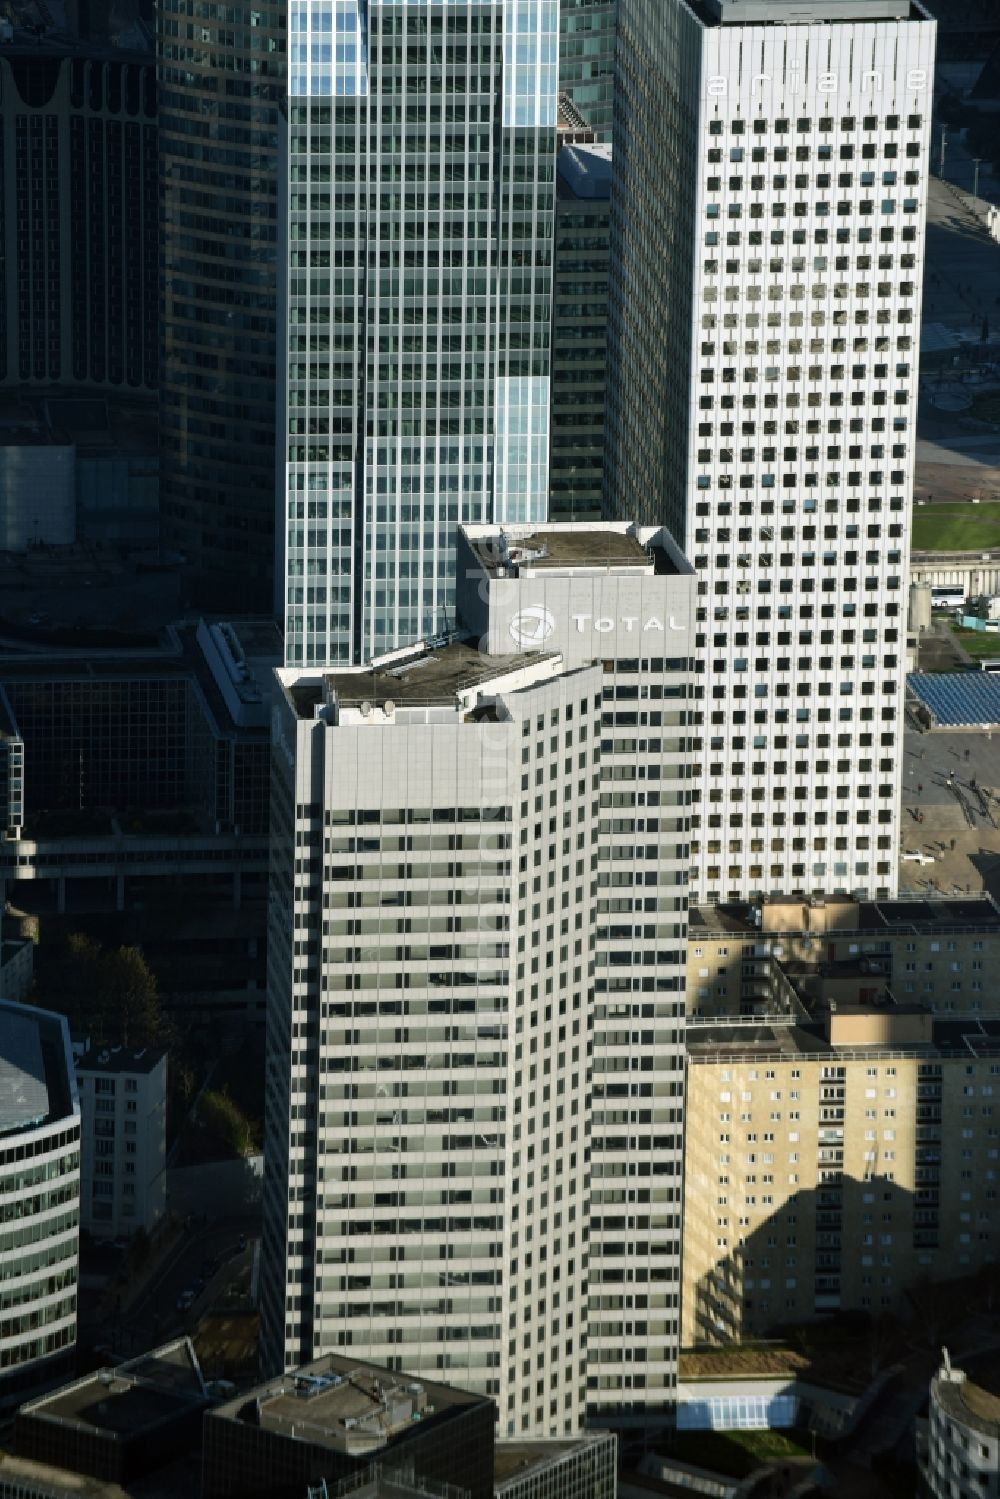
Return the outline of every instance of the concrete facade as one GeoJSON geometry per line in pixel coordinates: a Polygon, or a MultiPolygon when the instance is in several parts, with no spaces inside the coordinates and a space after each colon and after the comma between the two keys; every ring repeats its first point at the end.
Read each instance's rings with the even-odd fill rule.
{"type": "Polygon", "coordinates": [[[269,1363],[356,1341],[380,1358],[401,1342],[416,1373],[461,1368],[463,1382],[497,1399],[501,1430],[512,1436],[565,1436],[587,1415],[609,1423],[670,1423],[676,1379],[679,1305],[689,728],[695,685],[690,653],[694,576],[662,530],[620,526],[464,526],[459,533],[457,591],[463,639],[395,653],[364,668],[315,674],[285,670],[273,730],[272,920],[266,1134],[264,1328],[269,1363]],[[577,1188],[583,1138],[590,1139],[589,1189],[577,1188]],[[589,1046],[593,1079],[577,1087],[577,1068],[589,1046]],[[475,857],[441,863],[447,849],[469,849],[475,857]],[[434,936],[475,929],[476,942],[434,936]]]}
{"type": "Polygon", "coordinates": [[[114,1239],[130,1236],[140,1229],[151,1235],[166,1209],[166,1141],[167,1057],[162,1051],[100,1046],[87,1050],[76,1063],[82,1119],[81,1224],[95,1238],[114,1239]]]}
{"type": "Polygon", "coordinates": [[[897,886],[909,519],[912,500],[921,283],[935,27],[918,5],[874,18],[868,6],[811,7],[790,19],[782,4],[693,10],[680,0],[623,0],[619,7],[605,474],[606,513],[667,524],[699,572],[698,652],[706,673],[701,801],[692,835],[691,894],[701,903],[747,900],[776,891],[891,895],[897,886]]]}
{"type": "Polygon", "coordinates": [[[912,1009],[853,1012],[844,1035],[815,1026],[741,1025],[701,1030],[689,1044],[687,1112],[683,1336],[687,1346],[763,1336],[771,1327],[840,1311],[897,1311],[908,1289],[920,1298],[925,1283],[971,1274],[990,1261],[997,1228],[1000,1173],[1000,1125],[993,1100],[1000,1083],[1000,1035],[994,1022],[971,1047],[962,1022],[938,1021],[930,1039],[921,1034],[912,1009]]]}

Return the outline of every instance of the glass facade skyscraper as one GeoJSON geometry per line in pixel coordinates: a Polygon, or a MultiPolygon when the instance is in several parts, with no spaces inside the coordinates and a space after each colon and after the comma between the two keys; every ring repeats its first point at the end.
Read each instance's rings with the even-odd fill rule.
{"type": "Polygon", "coordinates": [[[546,516],[550,411],[550,341],[559,0],[307,0],[289,4],[287,339],[285,354],[285,655],[289,665],[355,662],[448,628],[453,620],[452,538],[457,520],[535,521],[546,516]]]}
{"type": "Polygon", "coordinates": [[[594,131],[597,142],[610,142],[612,138],[614,95],[614,74],[618,0],[560,0],[560,92],[568,94],[594,131]]]}
{"type": "Polygon", "coordinates": [[[163,539],[184,553],[195,598],[207,607],[269,609],[274,595],[277,382],[275,352],[280,123],[284,97],[285,6],[274,0],[256,0],[252,9],[229,9],[201,0],[164,0],[156,7],[161,195],[161,502],[163,539]]]}

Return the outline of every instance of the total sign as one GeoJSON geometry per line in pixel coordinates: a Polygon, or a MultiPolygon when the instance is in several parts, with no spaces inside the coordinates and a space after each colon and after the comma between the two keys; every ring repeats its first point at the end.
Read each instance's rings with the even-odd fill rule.
{"type": "MultiPolygon", "coordinates": [[[[581,635],[589,633],[609,634],[619,630],[627,634],[665,634],[669,632],[684,632],[688,627],[671,615],[665,617],[629,615],[615,617],[594,615],[587,613],[571,613],[568,617],[575,632],[581,635]]],[[[529,606],[517,612],[510,621],[509,632],[513,641],[522,650],[539,649],[556,631],[557,621],[553,612],[543,606],[529,606]]]]}

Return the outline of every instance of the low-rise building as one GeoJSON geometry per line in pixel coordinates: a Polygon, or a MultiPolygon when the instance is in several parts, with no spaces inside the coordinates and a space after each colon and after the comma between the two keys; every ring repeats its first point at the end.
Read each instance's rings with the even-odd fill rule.
{"type": "Polygon", "coordinates": [[[875,1314],[898,1309],[905,1293],[929,1282],[972,1274],[994,1256],[1000,1213],[1000,1020],[942,1020],[916,1005],[853,1006],[835,1004],[824,1020],[797,1024],[734,1022],[688,1031],[682,1336],[687,1346],[756,1338],[776,1326],[849,1310],[875,1314]]]}
{"type": "Polygon", "coordinates": [[[307,1486],[325,1486],[332,1494],[337,1483],[355,1473],[360,1479],[375,1462],[384,1471],[407,1467],[419,1478],[457,1486],[474,1499],[492,1499],[495,1407],[486,1397],[335,1355],[326,1355],[208,1411],[203,1428],[202,1499],[248,1499],[305,1494],[307,1486]]]}
{"type": "Polygon", "coordinates": [[[80,1110],[66,1020],[54,1013],[0,1000],[0,1407],[59,1374],[76,1342],[80,1184],[80,1110]]]}
{"type": "Polygon", "coordinates": [[[179,1339],[115,1367],[102,1368],[21,1406],[15,1420],[15,1444],[18,1457],[53,1472],[50,1487],[14,1489],[16,1495],[73,1492],[72,1484],[65,1482],[69,1475],[84,1476],[107,1484],[127,1486],[140,1477],[161,1470],[198,1446],[203,1412],[210,1403],[195,1351],[189,1339],[179,1339]]]}
{"type": "Polygon", "coordinates": [[[591,1431],[567,1440],[512,1441],[498,1443],[495,1452],[494,1499],[615,1499],[617,1479],[617,1440],[613,1432],[591,1431]]]}
{"type": "Polygon", "coordinates": [[[1000,1371],[995,1354],[972,1360],[967,1371],[953,1366],[945,1348],[943,1363],[931,1383],[925,1451],[921,1455],[922,1476],[931,1499],[993,1499],[1000,1494],[1000,1371]]]}
{"type": "Polygon", "coordinates": [[[126,1238],[140,1229],[151,1234],[162,1217],[166,1207],[166,1125],[167,1057],[164,1049],[97,1046],[87,1049],[77,1062],[82,1124],[82,1159],[81,1224],[95,1238],[126,1238]]]}

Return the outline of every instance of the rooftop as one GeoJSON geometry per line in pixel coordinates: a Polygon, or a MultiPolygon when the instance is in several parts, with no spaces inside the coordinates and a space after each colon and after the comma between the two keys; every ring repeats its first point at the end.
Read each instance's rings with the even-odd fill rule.
{"type": "Polygon", "coordinates": [[[1000,1427],[1000,1360],[995,1353],[977,1357],[970,1357],[966,1371],[952,1369],[947,1364],[939,1372],[935,1381],[935,1390],[942,1407],[949,1416],[985,1434],[996,1436],[1000,1427]]]}
{"type": "Polygon", "coordinates": [[[643,546],[633,529],[625,525],[616,527],[597,523],[581,523],[560,526],[499,528],[482,526],[463,526],[469,542],[487,573],[499,576],[530,576],[541,570],[635,570],[648,573],[675,571],[673,562],[662,549],[643,546]]]}
{"type": "Polygon", "coordinates": [[[237,1421],[337,1451],[358,1455],[389,1447],[420,1423],[489,1402],[484,1396],[423,1380],[416,1381],[403,1374],[335,1355],[329,1355],[258,1387],[211,1411],[208,1419],[237,1421]]]}
{"type": "Polygon", "coordinates": [[[77,1073],[86,1072],[147,1074],[155,1070],[165,1054],[163,1048],[146,1047],[137,1049],[119,1045],[114,1047],[102,1046],[92,1046],[76,1060],[77,1073]]]}
{"type": "Polygon", "coordinates": [[[0,1031],[0,1135],[40,1124],[48,1115],[49,1097],[46,1082],[39,1021],[34,1015],[21,1010],[5,1013],[0,1031]]]}
{"type": "MultiPolygon", "coordinates": [[[[908,1039],[899,1042],[887,1041],[865,1045],[861,1043],[833,1045],[827,1036],[825,1023],[786,1025],[743,1021],[688,1027],[687,1044],[689,1059],[694,1063],[713,1063],[745,1057],[782,1059],[796,1056],[830,1054],[831,1058],[856,1051],[874,1054],[920,1053],[926,1056],[954,1056],[968,1059],[980,1056],[992,1056],[1000,1052],[1000,1019],[941,1020],[933,1016],[930,1042],[908,1039]]],[[[899,1017],[905,1019],[921,1013],[919,1006],[851,1006],[838,1004],[833,1018],[860,1016],[876,1019],[899,1017]]]]}
{"type": "MultiPolygon", "coordinates": [[[[334,670],[315,675],[290,671],[279,675],[300,719],[312,719],[318,706],[334,702],[343,709],[379,708],[390,719],[396,708],[455,707],[459,695],[520,671],[531,672],[533,680],[556,666],[561,659],[558,653],[487,655],[461,640],[449,640],[444,644],[427,643],[383,657],[362,668],[334,670]]],[[[477,709],[475,717],[489,716],[477,709]]]]}
{"type": "Polygon", "coordinates": [[[560,197],[568,197],[573,199],[606,201],[610,199],[612,174],[613,146],[609,143],[566,144],[560,151],[557,158],[557,189],[560,197]]]}
{"type": "Polygon", "coordinates": [[[104,1368],[21,1407],[23,1416],[89,1431],[97,1431],[121,1440],[138,1439],[208,1403],[198,1361],[190,1340],[185,1337],[113,1368],[104,1368]]]}
{"type": "Polygon", "coordinates": [[[37,1127],[47,1122],[77,1112],[77,1104],[67,1023],[60,1015],[34,1007],[0,1000],[0,1137],[37,1127]]]}
{"type": "MultiPolygon", "coordinates": [[[[825,927],[798,924],[793,928],[763,927],[754,916],[755,908],[748,905],[720,905],[692,906],[689,915],[689,931],[692,939],[702,936],[740,934],[766,941],[794,931],[806,931],[834,940],[853,936],[912,931],[966,927],[971,930],[987,928],[1000,929],[1000,911],[990,895],[950,897],[934,895],[919,899],[856,902],[848,897],[825,897],[824,908],[842,911],[850,906],[857,910],[857,924],[825,927]]],[[[799,902],[791,900],[779,904],[808,906],[808,897],[803,896],[799,902]]]]}
{"type": "Polygon", "coordinates": [[[468,644],[456,641],[437,649],[421,647],[399,659],[388,659],[383,666],[375,662],[371,669],[327,673],[326,680],[330,691],[335,692],[341,705],[358,705],[366,701],[377,707],[391,701],[403,705],[445,704],[453,702],[458,693],[543,659],[536,655],[487,656],[468,644]]]}
{"type": "Polygon", "coordinates": [[[933,727],[983,727],[1000,723],[1000,675],[984,671],[969,670],[964,672],[924,673],[910,673],[907,678],[907,692],[918,701],[933,727]]]}
{"type": "Polygon", "coordinates": [[[505,1485],[521,1479],[529,1472],[549,1466],[566,1457],[592,1447],[614,1440],[610,1433],[598,1431],[563,1440],[498,1441],[494,1450],[494,1494],[502,1493],[505,1485]]]}
{"type": "Polygon", "coordinates": [[[909,0],[706,0],[707,9],[719,23],[724,25],[777,24],[804,24],[820,22],[901,20],[921,18],[921,13],[915,11],[909,0]]]}

